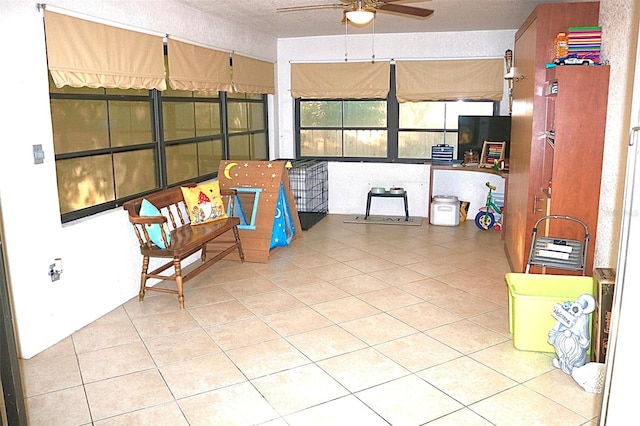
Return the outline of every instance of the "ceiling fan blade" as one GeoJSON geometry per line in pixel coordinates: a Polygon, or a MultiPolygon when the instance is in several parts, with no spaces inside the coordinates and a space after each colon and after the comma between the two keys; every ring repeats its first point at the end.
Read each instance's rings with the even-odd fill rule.
{"type": "Polygon", "coordinates": [[[402,3],[409,3],[418,2],[431,1],[429,0],[375,0],[375,2],[380,4],[380,3],[384,4],[389,3],[401,2],[402,3]]]}
{"type": "Polygon", "coordinates": [[[429,9],[425,9],[409,6],[390,4],[385,4],[378,6],[377,10],[384,12],[396,13],[397,14],[408,15],[414,17],[421,18],[425,18],[433,14],[434,11],[429,9]]]}
{"type": "Polygon", "coordinates": [[[308,10],[327,9],[344,8],[344,4],[319,4],[317,5],[295,6],[289,7],[277,8],[276,11],[279,12],[288,12],[308,10]]]}

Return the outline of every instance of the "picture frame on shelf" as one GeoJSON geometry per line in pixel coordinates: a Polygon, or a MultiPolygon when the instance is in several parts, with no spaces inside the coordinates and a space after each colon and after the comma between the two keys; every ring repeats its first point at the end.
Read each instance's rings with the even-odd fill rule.
{"type": "Polygon", "coordinates": [[[504,154],[506,142],[502,141],[484,141],[482,150],[480,158],[480,162],[479,167],[490,168],[494,166],[494,161],[500,161],[504,158],[504,154]]]}

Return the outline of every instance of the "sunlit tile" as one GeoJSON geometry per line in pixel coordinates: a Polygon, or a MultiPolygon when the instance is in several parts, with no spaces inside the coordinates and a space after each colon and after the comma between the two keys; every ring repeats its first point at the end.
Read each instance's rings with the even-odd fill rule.
{"type": "Polygon", "coordinates": [[[34,426],[47,426],[52,425],[55,418],[55,424],[63,425],[78,425],[91,424],[91,417],[83,386],[76,386],[35,396],[27,397],[26,402],[28,409],[27,413],[29,425],[34,426]]]}
{"type": "Polygon", "coordinates": [[[253,384],[274,408],[282,415],[286,415],[347,395],[349,392],[319,367],[311,364],[284,371],[253,380],[253,384]]]}
{"type": "Polygon", "coordinates": [[[176,402],[167,403],[143,409],[95,422],[95,426],[111,426],[150,425],[148,426],[159,425],[188,426],[188,422],[176,402]]]}
{"type": "Polygon", "coordinates": [[[328,358],[361,349],[367,346],[364,342],[346,331],[342,327],[335,326],[326,327],[295,335],[288,338],[288,341],[309,358],[314,361],[328,358]]]}
{"type": "Polygon", "coordinates": [[[87,398],[93,419],[98,420],[173,401],[174,399],[161,376],[155,368],[147,370],[96,382],[85,385],[87,398]]]}
{"type": "Polygon", "coordinates": [[[366,317],[343,323],[342,327],[349,332],[370,345],[378,344],[416,333],[419,331],[408,325],[385,313],[375,315],[366,317]]]}
{"type": "Polygon", "coordinates": [[[250,383],[242,383],[235,385],[177,400],[191,425],[222,425],[229,426],[254,425],[277,419],[279,415],[256,389],[250,383]]]}
{"type": "Polygon", "coordinates": [[[327,426],[325,425],[340,426],[366,425],[368,426],[388,426],[388,423],[377,414],[358,399],[353,396],[348,396],[324,403],[290,415],[286,416],[287,423],[292,426],[327,426]]]}
{"type": "Polygon", "coordinates": [[[331,376],[352,392],[356,392],[394,379],[408,375],[410,372],[385,356],[370,348],[360,350],[320,361],[317,364],[331,376]]]}
{"type": "Polygon", "coordinates": [[[165,336],[153,339],[145,340],[145,344],[156,365],[160,366],[174,362],[186,360],[208,354],[221,352],[219,348],[212,338],[203,329],[199,328],[198,329],[182,333],[165,336]]]}
{"type": "Polygon", "coordinates": [[[89,383],[156,367],[143,342],[136,342],[118,346],[106,348],[95,351],[83,353],[78,355],[78,360],[84,383],[89,383]]]}
{"type": "Polygon", "coordinates": [[[237,367],[250,379],[252,379],[307,364],[312,362],[294,347],[283,339],[278,339],[252,345],[227,351],[227,354],[237,367]]]}
{"type": "Polygon", "coordinates": [[[374,348],[387,356],[410,371],[415,372],[461,357],[461,353],[453,349],[422,333],[418,333],[374,346],[374,348]]]}
{"type": "Polygon", "coordinates": [[[379,414],[392,425],[420,425],[464,407],[462,405],[436,388],[415,376],[411,375],[367,389],[356,394],[357,397],[379,414]]]}
{"type": "Polygon", "coordinates": [[[249,319],[224,324],[207,328],[207,332],[224,351],[263,342],[269,340],[280,338],[281,336],[259,318],[254,317],[249,319]]]}
{"type": "Polygon", "coordinates": [[[556,425],[560,426],[577,425],[582,425],[589,420],[550,399],[549,399],[521,385],[520,385],[474,404],[468,407],[496,425],[556,425]]]}
{"type": "Polygon", "coordinates": [[[308,307],[302,307],[265,316],[263,319],[270,327],[282,336],[289,336],[316,329],[328,326],[333,324],[332,322],[314,310],[308,307]]]}
{"type": "Polygon", "coordinates": [[[23,374],[23,387],[24,393],[27,397],[77,386],[82,384],[82,381],[77,360],[75,355],[61,357],[23,360],[21,362],[21,366],[23,374]]]}
{"type": "Polygon", "coordinates": [[[464,405],[468,405],[498,393],[516,385],[516,382],[488,367],[468,357],[461,357],[420,372],[417,375],[464,405]]]}
{"type": "Polygon", "coordinates": [[[160,372],[165,380],[174,397],[178,399],[245,381],[246,379],[237,367],[222,353],[215,353],[172,363],[160,367],[160,372]]]}

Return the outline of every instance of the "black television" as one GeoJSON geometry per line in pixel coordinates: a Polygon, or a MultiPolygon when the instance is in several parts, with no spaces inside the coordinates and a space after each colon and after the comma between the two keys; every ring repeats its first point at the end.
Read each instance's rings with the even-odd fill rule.
{"type": "Polygon", "coordinates": [[[511,116],[481,116],[461,115],[458,119],[458,142],[457,159],[462,162],[464,158],[464,152],[471,150],[480,154],[482,150],[484,141],[505,142],[505,152],[504,157],[509,159],[509,153],[511,129],[511,116]]]}

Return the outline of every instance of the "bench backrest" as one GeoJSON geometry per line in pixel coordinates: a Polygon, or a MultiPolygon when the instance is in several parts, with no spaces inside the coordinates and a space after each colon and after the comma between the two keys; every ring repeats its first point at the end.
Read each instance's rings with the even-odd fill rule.
{"type": "MultiPolygon", "coordinates": [[[[169,232],[173,230],[189,224],[189,219],[184,202],[183,194],[180,186],[165,189],[125,202],[122,207],[128,212],[130,222],[134,227],[135,232],[141,246],[151,247],[152,243],[150,239],[145,225],[160,224],[164,232],[164,227],[163,223],[167,223],[169,232]],[[143,198],[147,200],[160,210],[163,216],[153,217],[139,215],[140,210],[143,198]]],[[[230,206],[229,209],[233,213],[236,191],[234,190],[221,190],[221,194],[226,206],[230,206]]],[[[181,185],[187,187],[191,187],[198,186],[194,182],[181,185]]],[[[166,236],[162,236],[166,243],[166,236]]]]}

